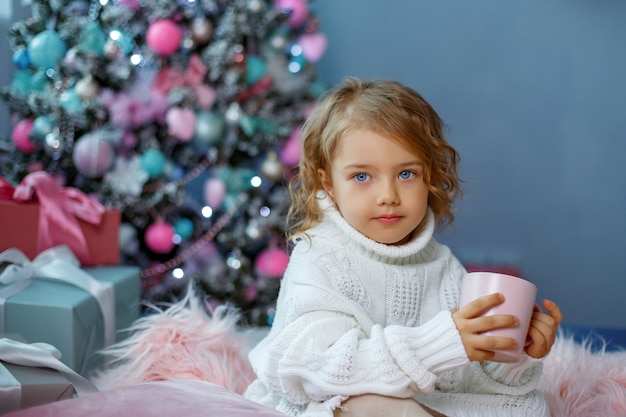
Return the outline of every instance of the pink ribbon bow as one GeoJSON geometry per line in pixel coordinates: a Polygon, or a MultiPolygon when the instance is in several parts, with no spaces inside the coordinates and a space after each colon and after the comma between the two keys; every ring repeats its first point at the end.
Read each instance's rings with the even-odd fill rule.
{"type": "Polygon", "coordinates": [[[102,204],[87,196],[78,189],[70,187],[60,187],[48,173],[39,171],[27,175],[15,189],[13,200],[23,202],[38,201],[40,205],[40,221],[38,232],[37,252],[41,252],[52,247],[65,244],[69,247],[82,264],[87,266],[92,265],[91,255],[88,248],[87,243],[79,224],[78,218],[94,225],[99,225],[105,212],[105,208],[102,204]]]}
{"type": "Polygon", "coordinates": [[[153,87],[161,93],[166,94],[174,87],[186,86],[192,88],[195,93],[198,106],[203,109],[208,109],[212,107],[216,99],[216,93],[214,89],[202,83],[207,72],[207,68],[197,54],[190,56],[187,72],[185,73],[176,69],[165,67],[159,71],[153,82],[153,87]]]}
{"type": "Polygon", "coordinates": [[[13,198],[13,194],[15,190],[15,188],[9,181],[2,177],[0,177],[0,201],[5,200],[12,200],[13,198]]]}

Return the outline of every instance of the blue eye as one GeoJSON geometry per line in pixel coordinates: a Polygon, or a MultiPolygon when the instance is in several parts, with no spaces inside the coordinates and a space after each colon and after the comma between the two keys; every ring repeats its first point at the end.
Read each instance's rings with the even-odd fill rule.
{"type": "Polygon", "coordinates": [[[411,171],[405,170],[401,172],[400,171],[399,178],[402,179],[408,179],[412,178],[415,174],[411,171]]]}
{"type": "Polygon", "coordinates": [[[352,177],[358,182],[364,182],[366,181],[371,177],[367,174],[363,173],[359,173],[357,174],[356,174],[352,177]]]}

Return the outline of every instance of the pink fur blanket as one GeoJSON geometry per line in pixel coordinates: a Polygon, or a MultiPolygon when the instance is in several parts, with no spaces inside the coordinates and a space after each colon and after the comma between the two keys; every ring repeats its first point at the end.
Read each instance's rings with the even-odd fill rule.
{"type": "MultiPolygon", "coordinates": [[[[242,393],[254,377],[246,357],[253,339],[249,333],[236,327],[238,316],[236,312],[225,307],[218,307],[210,317],[205,312],[205,308],[198,299],[188,296],[184,300],[164,310],[157,309],[156,313],[141,318],[133,324],[131,337],[113,346],[104,352],[109,357],[108,365],[92,376],[92,380],[102,391],[147,382],[187,378],[211,382],[237,393],[242,393]]],[[[559,335],[556,344],[544,362],[544,374],[540,388],[549,404],[553,417],[626,417],[626,351],[613,352],[593,351],[589,345],[577,343],[572,339],[559,335]]]]}

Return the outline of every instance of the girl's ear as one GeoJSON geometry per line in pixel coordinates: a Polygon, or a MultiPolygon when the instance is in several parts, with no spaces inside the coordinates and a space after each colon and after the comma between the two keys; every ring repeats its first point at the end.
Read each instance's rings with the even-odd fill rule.
{"type": "Polygon", "coordinates": [[[317,172],[318,172],[319,178],[323,188],[326,193],[334,200],[332,184],[330,179],[330,175],[324,169],[320,168],[317,172]]]}

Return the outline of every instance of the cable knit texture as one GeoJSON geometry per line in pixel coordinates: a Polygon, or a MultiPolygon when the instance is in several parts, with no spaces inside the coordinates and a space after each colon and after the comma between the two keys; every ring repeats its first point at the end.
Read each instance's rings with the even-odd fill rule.
{"type": "Polygon", "coordinates": [[[245,393],[247,397],[291,416],[306,417],[332,417],[333,411],[346,397],[366,393],[411,398],[447,416],[549,416],[547,405],[535,388],[540,378],[542,362],[525,356],[523,362],[511,364],[469,362],[450,310],[458,307],[460,282],[465,270],[448,248],[434,240],[435,217],[429,211],[424,230],[407,244],[400,246],[383,245],[367,238],[351,227],[336,210],[327,197],[319,201],[325,212],[322,221],[297,240],[281,285],[274,323],[270,332],[250,353],[249,357],[257,377],[245,393]]]}

